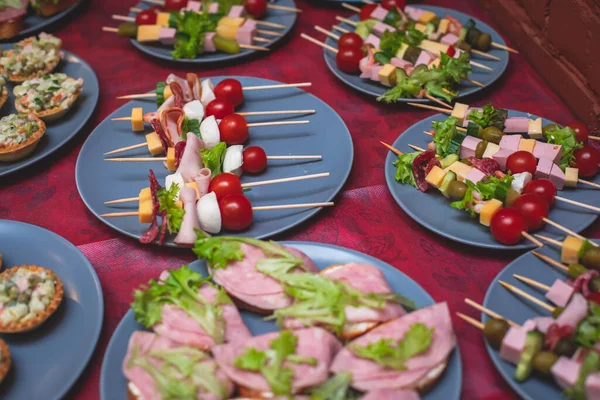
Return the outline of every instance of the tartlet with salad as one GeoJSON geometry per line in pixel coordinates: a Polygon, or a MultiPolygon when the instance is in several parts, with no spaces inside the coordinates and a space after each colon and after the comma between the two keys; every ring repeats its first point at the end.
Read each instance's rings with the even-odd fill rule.
{"type": "Polygon", "coordinates": [[[30,331],[40,326],[57,310],[64,296],[64,290],[60,278],[51,270],[35,265],[14,266],[0,274],[0,333],[17,333],[30,331]]]}
{"type": "Polygon", "coordinates": [[[56,68],[60,61],[61,57],[60,52],[62,41],[58,38],[50,34],[42,33],[37,37],[30,37],[16,43],[12,49],[4,50],[0,59],[0,65],[2,72],[7,75],[9,81],[19,83],[32,78],[49,74],[56,68]]]}
{"type": "Polygon", "coordinates": [[[0,162],[9,162],[19,160],[27,156],[34,150],[46,131],[46,125],[41,119],[34,114],[24,115],[11,114],[0,119],[0,162]]]}
{"type": "Polygon", "coordinates": [[[10,351],[8,345],[0,338],[0,384],[4,380],[11,366],[12,360],[10,351]]]}
{"type": "Polygon", "coordinates": [[[46,122],[56,120],[62,118],[76,101],[83,87],[83,78],[76,79],[68,76],[62,73],[55,73],[26,80],[21,84],[15,87],[13,91],[15,98],[15,107],[19,113],[33,113],[46,122]]]}
{"type": "Polygon", "coordinates": [[[0,108],[5,104],[8,99],[8,93],[7,82],[5,76],[0,75],[0,108]]]}

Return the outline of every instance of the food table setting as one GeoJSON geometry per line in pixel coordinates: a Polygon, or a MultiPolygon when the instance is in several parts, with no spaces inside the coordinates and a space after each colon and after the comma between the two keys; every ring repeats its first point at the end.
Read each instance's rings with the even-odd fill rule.
{"type": "MultiPolygon", "coordinates": [[[[405,46],[390,44],[390,28],[360,23],[364,2],[270,1],[264,10],[247,5],[244,17],[230,10],[225,21],[210,17],[193,23],[214,24],[215,36],[204,36],[203,51],[185,52],[190,18],[166,16],[165,26],[146,32],[137,15],[162,2],[126,3],[110,0],[83,2],[60,24],[40,28],[60,39],[61,61],[55,71],[83,81],[77,99],[57,121],[45,121],[46,133],[28,157],[0,165],[0,248],[5,266],[37,264],[55,272],[65,292],[62,304],[38,329],[19,338],[0,332],[13,354],[11,368],[0,386],[0,398],[43,398],[29,387],[47,388],[46,398],[101,399],[140,398],[145,389],[135,380],[137,346],[150,336],[172,348],[181,341],[170,332],[164,310],[160,326],[149,320],[145,295],[161,285],[171,287],[182,273],[195,280],[200,293],[214,288],[207,275],[232,298],[215,308],[233,307],[253,350],[289,340],[291,329],[278,315],[298,316],[289,304],[272,308],[249,295],[239,291],[244,282],[228,271],[242,267],[239,258],[218,259],[211,246],[236,246],[250,256],[249,246],[278,257],[304,259],[303,273],[254,272],[247,280],[267,278],[290,291],[294,284],[291,274],[322,283],[341,276],[337,289],[355,294],[366,275],[384,287],[380,300],[398,313],[354,335],[332,323],[298,329],[294,369],[325,362],[330,373],[302,385],[294,381],[293,389],[316,398],[341,398],[306,389],[346,377],[346,386],[380,400],[390,385],[359,379],[364,371],[344,368],[344,363],[383,368],[375,355],[360,355],[362,340],[378,334],[403,344],[396,332],[414,333],[435,319],[435,331],[456,339],[453,346],[445,342],[442,373],[402,388],[405,398],[445,399],[561,398],[562,388],[535,372],[528,381],[514,373],[523,360],[497,352],[488,324],[509,337],[505,319],[524,326],[527,319],[549,316],[551,312],[509,292],[500,282],[543,299],[536,287],[521,284],[514,274],[554,288],[566,275],[528,250],[561,262],[573,280],[596,269],[591,238],[597,237],[597,176],[578,155],[566,160],[553,155],[544,171],[534,146],[567,144],[560,137],[576,118],[522,56],[494,46],[484,51],[484,32],[499,46],[513,46],[475,1],[431,0],[410,5],[426,11],[383,12],[384,26],[396,25],[404,14],[419,22],[408,29],[411,39],[405,46]],[[482,29],[467,50],[419,34],[431,21],[424,12],[438,13],[437,31],[445,14],[451,8],[451,18],[482,29]],[[35,385],[35,348],[47,359],[61,345],[53,385],[35,385]],[[340,37],[356,28],[361,44],[388,43],[361,65],[340,37]],[[310,353],[303,344],[325,333],[332,344],[318,353],[332,353],[328,360],[310,353]],[[473,178],[473,171],[487,171],[479,163],[510,149],[489,177],[473,178]],[[521,209],[510,227],[493,221],[497,213],[521,209]],[[483,196],[480,209],[457,205],[472,192],[483,196]],[[427,155],[438,163],[416,174],[413,160],[427,155]],[[526,196],[545,198],[540,213],[527,211],[526,196]],[[424,57],[437,77],[418,80],[424,57]],[[500,315],[484,319],[466,300],[500,315]],[[528,185],[541,180],[552,182],[554,191],[548,200],[543,185],[528,185]],[[529,173],[509,205],[513,183],[529,173]],[[253,239],[271,239],[283,244],[275,247],[253,239]],[[399,174],[408,157],[409,178],[399,174]],[[495,183],[493,196],[485,197],[491,181],[495,183]],[[583,267],[576,276],[568,264],[583,267]],[[263,319],[273,311],[277,321],[263,319]],[[349,343],[342,351],[333,343],[349,343]],[[69,336],[81,336],[69,346],[69,336]],[[507,143],[515,135],[521,142],[507,143]]],[[[267,371],[238,367],[249,353],[233,346],[225,328],[225,345],[218,345],[208,359],[227,372],[229,388],[217,398],[259,398],[266,389],[246,376],[274,381],[267,371]],[[227,352],[238,354],[228,362],[227,352]]],[[[8,82],[9,102],[1,111],[3,117],[14,112],[14,97],[24,97],[16,82],[8,82]]],[[[204,361],[210,347],[187,345],[177,348],[204,361]]],[[[375,16],[377,5],[370,5],[367,21],[375,16]]],[[[398,374],[409,365],[404,366],[386,367],[398,374]]]]}

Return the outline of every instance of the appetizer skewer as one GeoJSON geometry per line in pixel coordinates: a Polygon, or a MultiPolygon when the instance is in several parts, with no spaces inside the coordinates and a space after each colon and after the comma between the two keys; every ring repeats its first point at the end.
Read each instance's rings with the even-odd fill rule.
{"type": "MultiPolygon", "coordinates": [[[[303,11],[298,8],[271,4],[267,3],[266,0],[262,0],[260,8],[274,9],[277,10],[289,11],[299,13],[303,11]]],[[[148,3],[157,5],[164,6],[166,2],[162,0],[142,0],[148,3]]],[[[260,14],[258,15],[252,15],[258,18],[264,16],[260,14]]],[[[188,6],[189,9],[189,3],[188,6]]]]}

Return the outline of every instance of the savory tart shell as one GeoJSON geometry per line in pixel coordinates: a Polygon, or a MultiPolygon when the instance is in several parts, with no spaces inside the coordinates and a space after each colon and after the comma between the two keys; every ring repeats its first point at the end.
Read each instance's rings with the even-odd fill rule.
{"type": "MultiPolygon", "coordinates": [[[[45,75],[50,73],[56,68],[60,61],[60,56],[57,56],[57,58],[46,65],[44,69],[40,70],[28,75],[19,75],[8,73],[3,66],[0,70],[0,73],[6,74],[10,82],[20,83],[32,78],[45,75]]],[[[29,37],[19,42],[19,44],[25,45],[32,41],[36,37],[29,37]]],[[[57,50],[60,51],[60,49],[57,50]]]]}
{"type": "Polygon", "coordinates": [[[2,361],[0,361],[0,383],[3,381],[7,374],[10,369],[12,363],[11,354],[8,345],[0,338],[0,352],[2,355],[2,361]]]}
{"type": "Polygon", "coordinates": [[[27,332],[37,328],[45,322],[58,308],[64,297],[64,290],[62,282],[58,276],[51,270],[35,265],[23,265],[13,267],[4,271],[0,276],[5,277],[9,277],[16,273],[19,269],[23,268],[33,272],[39,273],[44,271],[48,274],[51,274],[55,280],[55,294],[44,311],[36,317],[25,321],[12,321],[7,324],[0,323],[0,333],[18,333],[27,332]]]}
{"type": "Polygon", "coordinates": [[[46,131],[46,125],[41,119],[36,116],[39,126],[38,131],[32,134],[30,138],[26,141],[22,143],[16,145],[12,145],[4,148],[0,148],[0,162],[10,162],[19,160],[29,155],[36,147],[38,143],[45,133],[46,131]]]}
{"type": "Polygon", "coordinates": [[[19,17],[12,20],[6,22],[0,23],[0,39],[7,39],[15,36],[19,34],[23,30],[24,24],[24,17],[19,17]]]}
{"type": "Polygon", "coordinates": [[[52,109],[36,112],[37,111],[32,111],[22,106],[18,100],[15,100],[15,106],[16,110],[20,113],[33,113],[41,119],[46,122],[50,122],[55,121],[63,117],[70,109],[77,99],[81,92],[81,87],[76,92],[66,99],[62,106],[52,108],[52,109]]]}
{"type": "Polygon", "coordinates": [[[8,90],[6,86],[4,86],[0,94],[0,108],[5,104],[8,99],[8,90]]]}

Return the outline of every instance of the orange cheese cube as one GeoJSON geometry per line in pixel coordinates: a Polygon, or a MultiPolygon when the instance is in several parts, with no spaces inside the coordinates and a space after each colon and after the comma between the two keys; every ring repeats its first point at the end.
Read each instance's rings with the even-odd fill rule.
{"type": "Polygon", "coordinates": [[[502,202],[496,199],[491,199],[485,204],[480,213],[480,223],[485,226],[490,226],[491,220],[497,211],[498,211],[502,208],[503,204],[502,202]]]}
{"type": "Polygon", "coordinates": [[[244,18],[240,17],[224,17],[219,20],[218,25],[219,26],[226,26],[234,28],[238,28],[242,26],[244,24],[245,20],[244,18]]]}
{"type": "Polygon", "coordinates": [[[156,156],[161,154],[165,152],[164,151],[159,137],[157,133],[155,132],[151,132],[153,133],[150,133],[145,136],[147,143],[148,148],[150,152],[153,156],[156,156]]]}
{"type": "Polygon", "coordinates": [[[169,26],[170,13],[166,12],[160,12],[158,13],[157,14],[157,18],[156,23],[158,26],[168,28],[169,26]]]}
{"type": "Polygon", "coordinates": [[[200,197],[199,190],[196,182],[194,181],[195,182],[190,182],[185,184],[186,188],[187,187],[193,188],[196,192],[197,196],[197,201],[200,197]]]}
{"type": "Polygon", "coordinates": [[[465,164],[458,161],[452,164],[448,169],[453,172],[457,174],[457,180],[464,182],[466,178],[466,177],[472,168],[471,166],[465,164]]]}
{"type": "Polygon", "coordinates": [[[148,201],[152,201],[152,197],[151,192],[149,187],[146,187],[141,190],[139,194],[139,202],[148,201]]]}
{"type": "Polygon", "coordinates": [[[567,264],[578,263],[579,259],[578,255],[579,251],[583,245],[584,241],[581,239],[571,236],[567,236],[564,241],[561,252],[561,261],[567,264]]]}
{"type": "Polygon", "coordinates": [[[136,107],[132,109],[131,117],[132,129],[135,132],[143,131],[144,130],[143,109],[140,107],[136,107]]]}
{"type": "Polygon", "coordinates": [[[432,186],[439,188],[442,182],[445,175],[445,174],[444,170],[437,166],[434,166],[425,178],[426,182],[427,182],[432,186]]]}
{"type": "Polygon", "coordinates": [[[149,42],[158,41],[161,28],[163,28],[159,25],[138,25],[137,40],[140,42],[149,42]]]}
{"type": "Polygon", "coordinates": [[[183,209],[183,205],[182,201],[178,200],[176,201],[175,202],[175,206],[181,209],[183,209]]]}
{"type": "Polygon", "coordinates": [[[176,169],[175,149],[173,147],[169,147],[167,151],[167,169],[170,171],[175,171],[176,169]]]}
{"type": "Polygon", "coordinates": [[[139,204],[139,211],[138,209],[139,214],[138,215],[140,224],[150,223],[152,222],[153,206],[152,201],[150,200],[146,200],[144,201],[140,201],[139,204]]]}
{"type": "Polygon", "coordinates": [[[430,11],[425,11],[419,16],[418,21],[418,22],[422,24],[426,24],[428,23],[436,17],[436,14],[430,11]]]}
{"type": "Polygon", "coordinates": [[[415,25],[415,29],[421,32],[425,32],[426,28],[426,25],[420,23],[416,23],[415,25]]]}
{"type": "Polygon", "coordinates": [[[521,139],[519,143],[519,146],[518,150],[521,151],[526,151],[532,153],[536,144],[536,140],[534,139],[521,139]]]}
{"type": "Polygon", "coordinates": [[[216,27],[216,32],[218,36],[222,37],[227,39],[236,40],[237,27],[225,25],[220,25],[216,27]]]}

